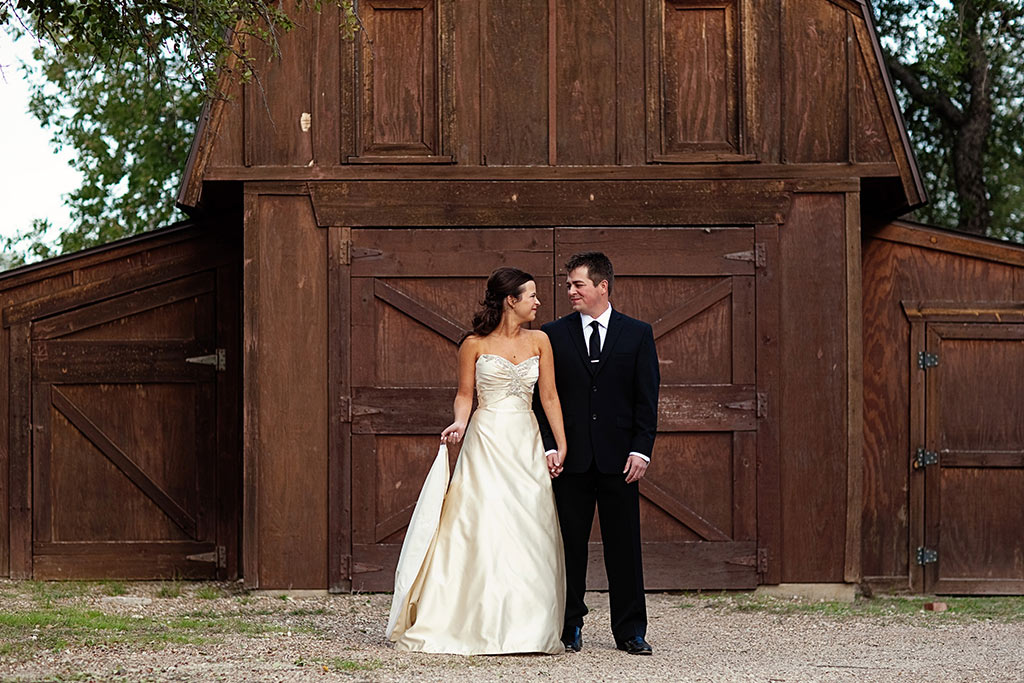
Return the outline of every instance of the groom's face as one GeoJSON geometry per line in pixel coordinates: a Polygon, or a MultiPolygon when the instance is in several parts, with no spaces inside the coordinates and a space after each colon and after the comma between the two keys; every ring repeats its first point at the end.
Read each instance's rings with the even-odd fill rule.
{"type": "Polygon", "coordinates": [[[589,274],[588,270],[584,265],[571,271],[567,276],[566,284],[570,305],[574,311],[597,317],[607,308],[608,302],[607,280],[603,280],[599,283],[594,283],[589,274]]]}

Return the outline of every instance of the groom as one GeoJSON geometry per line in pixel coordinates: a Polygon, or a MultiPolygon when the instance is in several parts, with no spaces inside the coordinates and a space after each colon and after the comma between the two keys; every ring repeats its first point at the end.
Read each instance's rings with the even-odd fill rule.
{"type": "MultiPolygon", "coordinates": [[[[588,610],[584,603],[589,540],[596,502],[599,518],[609,590],[612,629],[617,648],[630,654],[651,655],[652,649],[645,640],[647,621],[642,569],[638,483],[648,467],[655,437],[660,376],[656,349],[651,326],[613,310],[609,302],[614,282],[612,263],[602,252],[587,252],[573,255],[566,264],[568,297],[574,312],[541,328],[551,340],[557,388],[562,408],[568,449],[564,470],[553,483],[566,557],[566,608],[562,639],[568,651],[581,651],[581,629],[588,610]]],[[[535,408],[548,454],[555,450],[555,441],[536,399],[535,408]]]]}

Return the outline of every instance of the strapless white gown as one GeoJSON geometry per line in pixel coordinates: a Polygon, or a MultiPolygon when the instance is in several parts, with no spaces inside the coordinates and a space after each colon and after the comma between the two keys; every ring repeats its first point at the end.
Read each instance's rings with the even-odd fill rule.
{"type": "Polygon", "coordinates": [[[476,362],[476,388],[479,405],[468,425],[450,484],[446,447],[442,445],[425,482],[410,522],[396,572],[395,589],[387,634],[398,649],[453,654],[564,653],[560,637],[565,601],[564,555],[552,489],[537,422],[531,408],[533,389],[538,377],[539,357],[532,357],[516,365],[501,356],[483,354],[476,362]]]}

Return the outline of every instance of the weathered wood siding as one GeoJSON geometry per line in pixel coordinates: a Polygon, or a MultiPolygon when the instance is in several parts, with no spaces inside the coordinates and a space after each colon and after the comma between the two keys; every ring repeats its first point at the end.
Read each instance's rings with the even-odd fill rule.
{"type": "MultiPolygon", "coordinates": [[[[970,312],[961,320],[985,323],[987,309],[1002,310],[1001,321],[1012,325],[1014,307],[1024,311],[1024,254],[1020,248],[905,224],[894,224],[872,233],[864,242],[864,465],[863,570],[867,583],[881,589],[924,589],[922,570],[913,556],[924,537],[925,472],[910,467],[916,447],[925,445],[910,440],[928,436],[917,432],[927,405],[910,400],[923,389],[924,373],[916,368],[916,356],[928,340],[911,338],[911,321],[902,302],[941,301],[947,309],[963,308],[970,312]]],[[[1022,488],[1010,495],[1003,489],[1014,475],[1005,468],[975,477],[995,476],[1004,483],[987,485],[973,492],[978,502],[994,499],[1008,511],[1018,509],[1022,488]]],[[[989,389],[1000,386],[997,380],[980,385],[969,377],[963,385],[945,389],[969,404],[982,402],[989,389]]],[[[1024,397],[1019,375],[1009,394],[998,397],[1001,404],[1017,407],[1004,426],[1010,430],[1019,425],[1019,406],[1024,397]]],[[[1012,548],[1020,540],[1019,526],[1005,538],[987,538],[988,550],[975,548],[985,557],[1001,548],[1012,548]]],[[[990,358],[989,364],[1008,373],[1018,366],[1011,356],[990,358]]],[[[1011,434],[1005,434],[995,441],[1010,443],[1011,434]]],[[[975,378],[983,377],[982,368],[975,368],[975,378]]],[[[984,448],[984,438],[973,447],[984,448]]]]}

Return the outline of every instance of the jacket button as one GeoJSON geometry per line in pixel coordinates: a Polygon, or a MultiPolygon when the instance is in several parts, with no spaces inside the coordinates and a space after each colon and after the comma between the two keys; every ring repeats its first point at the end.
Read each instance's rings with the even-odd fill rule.
{"type": "Polygon", "coordinates": [[[597,413],[592,415],[592,420],[595,421],[598,419],[597,413]]]}
{"type": "Polygon", "coordinates": [[[596,393],[598,390],[598,389],[595,384],[595,386],[592,387],[592,391],[596,393]]]}

